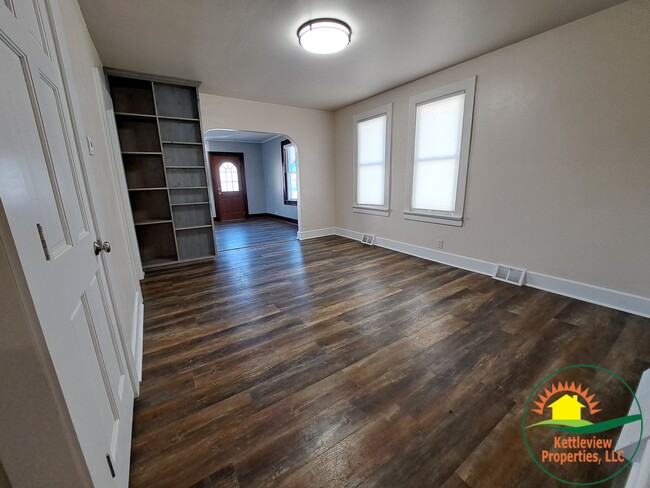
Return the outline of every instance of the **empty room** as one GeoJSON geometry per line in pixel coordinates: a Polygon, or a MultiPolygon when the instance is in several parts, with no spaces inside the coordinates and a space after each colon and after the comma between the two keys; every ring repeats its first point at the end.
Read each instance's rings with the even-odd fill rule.
{"type": "Polygon", "coordinates": [[[650,0],[409,0],[402,2],[307,0],[3,0],[0,9],[0,488],[179,488],[255,487],[463,488],[588,486],[650,488],[650,95],[650,0]]]}

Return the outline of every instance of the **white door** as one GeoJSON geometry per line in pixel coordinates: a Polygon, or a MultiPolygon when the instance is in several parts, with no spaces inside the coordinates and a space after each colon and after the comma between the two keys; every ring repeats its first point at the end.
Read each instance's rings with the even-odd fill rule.
{"type": "Polygon", "coordinates": [[[133,394],[117,332],[101,263],[93,249],[96,233],[90,212],[85,180],[70,125],[70,112],[67,104],[46,0],[0,0],[0,188],[1,210],[6,214],[49,351],[76,433],[94,484],[99,487],[127,487],[133,394]]]}

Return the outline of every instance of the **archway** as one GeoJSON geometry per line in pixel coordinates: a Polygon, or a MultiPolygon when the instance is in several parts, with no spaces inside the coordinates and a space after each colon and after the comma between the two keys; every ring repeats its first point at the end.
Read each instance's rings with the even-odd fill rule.
{"type": "Polygon", "coordinates": [[[299,149],[293,140],[285,134],[216,128],[205,131],[204,135],[210,183],[208,187],[212,216],[215,221],[217,251],[263,244],[288,239],[289,232],[286,225],[273,224],[276,220],[295,225],[291,238],[295,238],[300,228],[300,200],[299,149]]]}

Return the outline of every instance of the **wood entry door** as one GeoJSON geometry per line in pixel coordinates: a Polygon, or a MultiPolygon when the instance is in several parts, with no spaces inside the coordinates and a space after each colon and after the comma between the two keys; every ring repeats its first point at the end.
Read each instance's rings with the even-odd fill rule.
{"type": "Polygon", "coordinates": [[[213,189],[215,198],[217,217],[219,221],[240,220],[247,218],[248,214],[243,155],[239,153],[222,153],[210,152],[210,161],[213,189]]]}

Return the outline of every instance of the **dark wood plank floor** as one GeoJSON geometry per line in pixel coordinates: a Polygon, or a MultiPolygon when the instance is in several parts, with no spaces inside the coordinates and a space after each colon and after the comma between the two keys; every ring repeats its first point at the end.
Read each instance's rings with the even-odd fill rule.
{"type": "Polygon", "coordinates": [[[261,245],[265,245],[269,243],[292,240],[297,239],[297,232],[298,228],[295,224],[276,219],[265,217],[252,217],[245,220],[237,221],[215,222],[215,232],[217,251],[223,251],[261,245]]]}
{"type": "MultiPolygon", "coordinates": [[[[518,487],[563,486],[543,474],[526,454],[520,431],[523,404],[536,383],[549,372],[566,364],[593,363],[613,369],[635,387],[643,370],[650,366],[650,320],[525,287],[521,288],[483,276],[337,237],[292,241],[219,253],[217,261],[148,274],[142,285],[145,299],[144,378],[135,411],[131,474],[131,488],[182,487],[518,487]]],[[[619,476],[612,486],[623,486],[625,476],[619,476]]]]}

